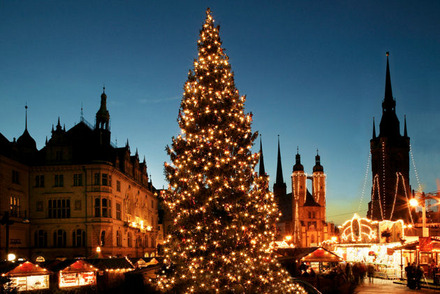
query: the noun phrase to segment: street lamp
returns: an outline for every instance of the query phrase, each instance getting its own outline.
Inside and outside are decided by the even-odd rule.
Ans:
[[[419,195],[421,203],[419,205],[419,201],[415,198],[412,198],[409,202],[410,206],[414,207],[421,206],[422,208],[422,236],[425,237],[429,237],[429,228],[426,227],[426,210],[425,201],[426,203],[425,193],[416,193]]]

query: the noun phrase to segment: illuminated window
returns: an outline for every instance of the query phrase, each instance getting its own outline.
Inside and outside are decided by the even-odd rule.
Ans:
[[[10,215],[15,217],[19,216],[20,208],[20,199],[17,197],[10,196]]]

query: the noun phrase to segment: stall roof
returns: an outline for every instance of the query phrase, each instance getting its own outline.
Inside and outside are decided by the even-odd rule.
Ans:
[[[39,266],[28,261],[27,261],[19,263],[5,262],[1,264],[0,265],[0,271],[1,273],[6,275],[7,276],[21,276],[44,275],[48,275],[52,273],[52,272],[46,269]]]
[[[328,250],[322,247],[310,247],[306,248],[298,248],[278,250],[276,251],[283,256],[281,259],[289,259],[291,258],[295,260],[299,260],[307,262],[338,262],[342,261],[342,258]]]
[[[86,259],[86,261],[92,265],[100,270],[121,269],[134,269],[134,266],[132,262],[127,258],[106,258],[102,259]]]
[[[56,272],[60,271],[69,272],[86,272],[95,271],[99,270],[90,263],[84,260],[80,259],[67,259],[63,261],[56,261],[52,263],[47,266],[51,271]]]

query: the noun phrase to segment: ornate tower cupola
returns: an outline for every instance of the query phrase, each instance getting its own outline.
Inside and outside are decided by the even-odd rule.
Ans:
[[[27,152],[32,152],[37,150],[35,141],[30,135],[27,128],[27,111],[28,107],[26,104],[25,109],[25,129],[23,133],[17,140],[17,144],[19,147],[21,149]]]
[[[299,148],[297,148],[296,160],[295,164],[293,168],[293,172],[298,171],[304,171],[304,168],[302,164],[301,163],[301,157],[299,153]]]
[[[277,167],[276,180],[273,186],[273,190],[275,198],[276,198],[278,203],[280,203],[279,199],[286,196],[286,188],[287,190],[286,184],[283,179],[282,165],[281,162],[280,141],[278,135],[278,150],[277,163]]]
[[[107,95],[105,93],[105,87],[103,87],[103,92],[101,95],[101,101],[100,108],[96,114],[96,124],[95,128],[98,129],[105,130],[109,130],[109,122],[110,116],[106,106]]]
[[[315,166],[313,168],[313,172],[324,172],[323,167],[320,163],[320,157],[317,149],[317,155],[315,157]]]
[[[387,52],[386,82],[385,85],[385,94],[384,99],[382,103],[382,118],[380,124],[380,132],[379,136],[384,137],[400,137],[400,124],[396,114],[396,102],[393,97],[391,83],[389,64],[389,52]]]

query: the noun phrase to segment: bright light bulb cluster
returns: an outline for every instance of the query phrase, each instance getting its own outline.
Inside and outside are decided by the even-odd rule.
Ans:
[[[234,76],[220,40],[218,27],[214,27],[214,21],[208,8],[206,20],[200,33],[198,44],[198,59],[194,61],[194,69],[189,72],[184,91],[178,118],[181,134],[172,139],[172,146],[166,148],[172,162],[165,165],[165,171],[169,184],[168,190],[161,195],[173,219],[172,232],[167,236],[164,252],[170,271],[163,274],[156,283],[163,290],[178,289],[183,293],[221,293],[225,292],[250,293],[305,293],[301,287],[292,283],[289,275],[277,262],[271,245],[275,239],[276,225],[280,215],[273,194],[268,191],[268,177],[258,177],[254,170],[260,155],[251,152],[252,145],[258,134],[251,131],[252,115],[244,113],[245,96],[240,96],[234,82]]]

